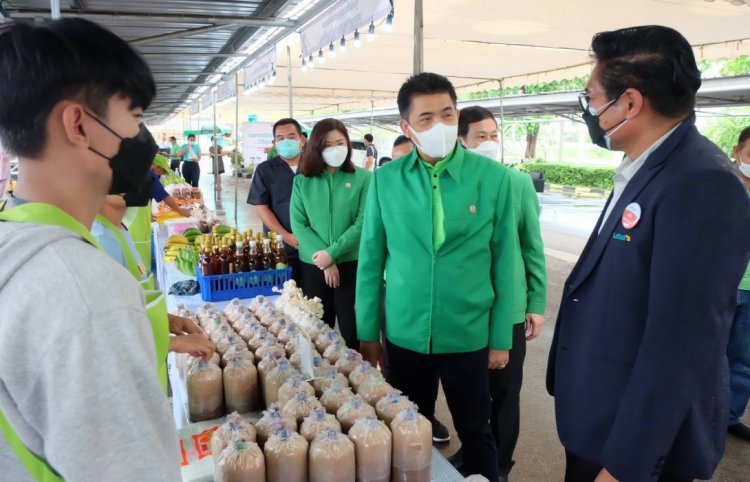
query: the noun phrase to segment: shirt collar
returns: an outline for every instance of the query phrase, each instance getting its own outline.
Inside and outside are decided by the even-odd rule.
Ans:
[[[435,169],[440,173],[444,170],[457,182],[461,182],[461,173],[464,161],[465,149],[457,142],[453,150],[443,159],[434,166],[429,166]],[[416,148],[414,148],[410,154],[409,163],[411,168],[419,167],[419,165],[423,162],[419,156]]]
[[[625,156],[621,164],[615,170],[617,176],[629,181],[646,161],[651,154],[657,150],[682,123],[679,123],[666,133],[647,149],[637,158],[633,161],[629,157]]]

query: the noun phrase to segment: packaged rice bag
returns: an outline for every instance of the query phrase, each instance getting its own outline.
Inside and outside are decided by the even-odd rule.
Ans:
[[[264,451],[266,462],[266,470],[267,482],[308,482],[308,442],[301,435],[287,429],[282,429],[270,436],[264,447]]]
[[[215,465],[215,474],[214,478],[215,482],[265,482],[265,460],[262,452],[257,444],[253,442],[240,439],[234,439],[221,453],[218,464]]]
[[[320,398],[321,403],[328,413],[335,414],[337,413],[339,408],[350,398],[354,396],[354,394],[349,387],[345,387],[338,383],[333,383],[329,388],[325,390]]]
[[[356,479],[355,460],[355,454],[353,442],[340,432],[329,430],[321,433],[310,443],[309,456],[309,482],[352,482]]]
[[[214,433],[211,438],[211,443],[210,445],[215,464],[217,464],[221,453],[229,444],[233,438],[239,438],[255,442],[257,437],[256,431],[252,424],[242,418],[236,411],[227,416],[225,423],[220,426]]]
[[[187,382],[187,388],[189,411],[190,419],[194,422],[214,419],[222,416],[223,412],[223,393],[222,372],[219,367],[203,360],[195,364],[188,373]]]
[[[336,419],[335,415],[327,414],[325,410],[318,408],[313,410],[309,416],[305,418],[300,427],[300,435],[310,442],[320,433],[327,430],[341,431],[341,427],[340,422]]]
[[[304,390],[300,390],[295,395],[284,407],[282,413],[291,416],[295,416],[298,424],[300,424],[314,409],[318,408],[323,409],[323,408],[320,402],[314,395],[312,396]]]
[[[336,416],[341,423],[343,432],[347,433],[354,424],[359,420],[368,416],[376,416],[375,409],[371,406],[358,395],[350,398],[338,409]]]
[[[224,395],[227,411],[236,411],[240,413],[245,413],[259,410],[261,407],[257,371],[255,366],[248,360],[241,358],[236,358],[229,361],[224,369],[223,375]]]
[[[431,478],[432,443],[432,426],[430,421],[419,413],[414,406],[401,411],[394,419],[391,424],[391,430],[393,438],[392,463],[392,481],[397,482],[430,482]]]
[[[357,473],[356,482],[390,482],[391,468],[392,438],[391,432],[385,424],[374,416],[370,416],[359,420],[349,431],[348,435],[355,447],[356,471]]]

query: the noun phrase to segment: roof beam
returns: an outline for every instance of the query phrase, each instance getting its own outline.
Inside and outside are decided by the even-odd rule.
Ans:
[[[144,45],[161,41],[177,39],[210,32],[229,29],[230,28],[235,27],[235,24],[229,24],[209,25],[209,26],[194,28],[163,34],[131,40],[129,43],[132,45]]]

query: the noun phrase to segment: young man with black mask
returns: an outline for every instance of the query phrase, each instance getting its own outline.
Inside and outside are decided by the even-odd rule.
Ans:
[[[38,480],[133,480],[172,481],[180,479],[178,442],[167,399],[158,382],[156,349],[138,281],[103,252],[89,230],[107,194],[135,192],[142,188],[157,147],[140,118],[155,96],[155,85],[147,64],[123,41],[98,25],[79,19],[66,19],[42,24],[19,24],[4,28],[0,38],[0,140],[20,160],[19,180],[15,195],[0,211],[0,305],[3,309],[0,330],[0,461],[4,479],[23,482]]]

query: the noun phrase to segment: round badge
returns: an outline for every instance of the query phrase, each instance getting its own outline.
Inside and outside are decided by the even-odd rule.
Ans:
[[[622,224],[625,229],[631,229],[637,225],[641,217],[641,206],[637,203],[630,203],[626,208],[622,216]]]

